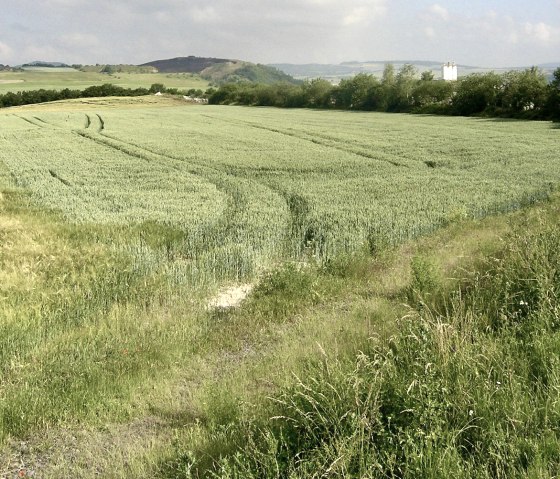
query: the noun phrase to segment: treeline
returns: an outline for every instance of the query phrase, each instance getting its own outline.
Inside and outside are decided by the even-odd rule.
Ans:
[[[72,90],[68,89],[58,90],[48,90],[44,89],[14,92],[10,92],[0,95],[0,107],[9,107],[71,99],[114,96],[139,96],[152,94],[158,92],[174,94],[178,93],[178,89],[167,89],[161,84],[154,84],[149,88],[125,88],[111,84],[105,84],[87,87],[85,90]]]
[[[323,79],[308,80],[301,85],[283,84],[268,85],[247,83],[226,84],[211,94],[208,102],[212,104],[232,104],[262,106],[313,108],[323,108],[393,112],[431,113],[468,116],[473,115],[560,120],[560,67],[556,70],[550,83],[539,69],[535,68],[498,74],[493,72],[466,76],[457,82],[436,81],[432,72],[423,72],[419,79],[417,70],[411,65],[405,65],[398,71],[391,65],[386,65],[381,79],[369,74],[361,73],[350,79],[344,79],[336,86]]]

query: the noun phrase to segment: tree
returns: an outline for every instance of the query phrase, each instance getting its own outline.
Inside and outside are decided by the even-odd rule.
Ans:
[[[166,90],[165,86],[163,84],[159,83],[155,83],[153,84],[152,84],[149,90],[150,93],[154,94],[159,92],[164,93]]]
[[[415,108],[422,108],[430,106],[437,106],[440,111],[445,110],[445,107],[448,107],[451,101],[453,95],[455,82],[441,81],[434,80],[430,81],[420,80],[416,85],[412,93],[412,103]],[[433,111],[437,111],[434,107]]]
[[[472,74],[465,77],[459,81],[456,94],[452,100],[453,109],[456,114],[467,116],[476,114],[487,113],[494,114],[500,102],[501,94],[503,89],[502,76],[493,72],[481,74]]]
[[[234,83],[229,83],[223,85],[217,90],[210,94],[208,99],[210,104],[229,104],[237,102],[239,89],[239,85]]]
[[[409,111],[413,104],[413,100],[412,93],[416,83],[417,70],[412,64],[404,64],[396,75],[395,92],[392,105],[390,105],[390,110],[395,111]]]
[[[545,104],[547,95],[547,82],[543,73],[536,66],[522,71],[511,71],[503,75],[503,80],[502,107],[505,113],[516,115],[525,112],[537,112],[543,108]]]
[[[339,108],[347,109],[366,110],[376,109],[378,101],[380,82],[372,75],[364,73],[360,73],[352,78],[342,80],[337,88],[335,88],[332,95],[335,105]]]
[[[105,65],[101,71],[99,72],[102,73],[103,73],[111,75],[115,73],[116,71],[114,66],[112,65]]]
[[[427,71],[422,72],[421,77],[421,81],[425,82],[429,82],[434,80],[434,75],[433,71],[429,70],[425,70]]]
[[[385,65],[384,70],[382,75],[379,101],[379,105],[378,109],[383,111],[387,111],[394,102],[395,90],[396,78],[394,65],[389,63]]]
[[[305,101],[305,105],[311,107],[326,107],[331,105],[331,94],[333,90],[333,85],[325,79],[314,79],[313,80],[305,82],[303,86],[303,94]]]
[[[553,78],[548,88],[546,104],[546,113],[547,117],[555,121],[560,121],[560,68],[557,68],[553,74]]]
[[[393,64],[389,63],[385,64],[381,82],[383,86],[393,86],[395,82],[396,78],[395,77],[395,68]]]

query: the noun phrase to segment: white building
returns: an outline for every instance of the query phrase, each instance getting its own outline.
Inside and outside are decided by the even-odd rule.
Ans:
[[[442,76],[443,80],[448,81],[456,81],[458,78],[458,74],[457,65],[453,62],[449,62],[447,63],[442,65]]]

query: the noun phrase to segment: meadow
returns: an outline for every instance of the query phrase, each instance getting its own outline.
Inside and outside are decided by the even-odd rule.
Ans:
[[[28,68],[23,71],[7,72],[0,72],[0,94],[11,92],[45,89],[49,90],[76,89],[82,90],[90,86],[110,83],[125,88],[136,88],[141,87],[148,88],[155,83],[162,83],[167,87],[187,90],[195,88],[205,90],[208,86],[208,82],[195,75],[187,74],[132,73],[124,73],[107,74],[89,71],[83,71],[67,68]]]
[[[217,467],[217,457],[234,451],[247,414],[268,411],[262,399],[295,382],[292,373],[325,354],[351,358],[360,350],[366,351],[372,336],[386,338],[397,331],[396,318],[408,313],[404,301],[416,305],[409,281],[428,291],[439,282],[421,253],[428,251],[446,279],[475,263],[477,257],[498,251],[510,217],[520,219],[519,210],[552,198],[560,177],[557,148],[559,130],[549,123],[344,112],[188,105],[168,98],[90,99],[0,110],[0,442],[0,474],[17,473],[19,466],[47,477],[92,477],[97,472],[106,477],[189,477]],[[207,305],[223,287],[254,284],[254,291],[239,310],[217,309]],[[250,468],[235,476],[235,463],[221,463],[223,476],[250,477]]]

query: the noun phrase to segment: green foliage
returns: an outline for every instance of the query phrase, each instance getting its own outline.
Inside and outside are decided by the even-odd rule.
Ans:
[[[226,62],[216,63],[204,69],[200,74],[205,78],[212,81],[217,84],[221,85],[229,83],[257,83],[265,85],[272,85],[278,83],[296,84],[300,82],[295,81],[291,76],[275,68],[265,65],[234,61],[236,62]]]
[[[504,75],[503,80],[502,108],[515,114],[520,114],[524,112],[535,114],[542,110],[546,100],[547,86],[547,82],[545,76],[535,67],[519,72],[509,72]]]
[[[558,89],[553,82],[549,87],[543,74],[536,68],[499,74],[494,73],[472,74],[461,79],[458,83],[433,80],[433,74],[425,71],[418,80],[416,69],[411,65],[405,65],[396,73],[393,64],[387,64],[380,81],[372,75],[361,73],[350,79],[343,79],[338,86],[321,79],[310,80],[299,86],[292,85],[288,88],[284,85],[224,85],[210,96],[210,103],[221,104],[261,105],[283,107],[336,108],[341,109],[448,114],[467,116],[478,115],[511,117],[531,119],[549,119],[558,118]]]
[[[378,109],[379,103],[377,96],[380,86],[379,82],[374,76],[361,73],[350,79],[345,79],[341,81],[338,87],[334,89],[333,95],[334,99],[334,104],[337,108],[361,110],[374,110]]]
[[[549,117],[555,121],[560,121],[560,68],[554,70],[553,79],[548,88],[548,92],[545,109]]]
[[[422,256],[415,256],[412,261],[411,266],[412,274],[412,278],[408,293],[408,298],[411,304],[420,305],[428,301],[439,293],[439,289],[442,282],[437,268],[434,264],[432,260]]]
[[[284,318],[293,313],[299,308],[306,304],[311,304],[319,298],[319,292],[315,289],[316,275],[314,268],[304,264],[299,264],[287,263],[280,268],[275,270],[264,277],[260,282],[254,292],[254,297],[257,302],[259,311],[258,314],[268,318]]]
[[[434,80],[434,74],[431,70],[427,70],[427,71],[422,72],[421,76],[421,80],[425,82],[430,82]]]
[[[155,83],[151,85],[149,89],[149,93],[155,94],[156,93],[165,93],[166,91],[166,87],[161,83]]]
[[[499,96],[502,86],[502,77],[494,72],[483,74],[473,74],[461,80],[458,87],[452,102],[453,108],[456,113],[467,116],[482,113],[486,111],[492,112],[500,105],[499,100]]]
[[[115,96],[139,96],[146,95],[151,92],[144,88],[129,89],[131,88],[124,88],[110,84],[102,84],[88,87],[82,91],[65,89],[60,91],[39,89],[39,90],[22,91],[15,93],[7,93],[0,96],[0,108],[56,101],[77,98],[85,98]]]
[[[398,333],[385,342],[372,340],[371,346],[352,361],[327,359],[311,364],[304,373],[305,379],[296,378],[294,385],[284,388],[272,398],[270,420],[253,419],[251,424],[235,421],[229,424],[238,440],[237,451],[224,456],[204,477],[253,478],[369,477],[374,478],[461,477],[468,478],[525,477],[551,477],[560,469],[557,392],[560,382],[560,364],[556,356],[560,343],[560,277],[557,272],[560,230],[556,224],[550,224],[533,233],[524,230],[507,240],[506,248],[490,269],[483,269],[462,284],[460,290],[445,294],[449,309],[441,315],[430,308],[430,301],[400,321]],[[431,290],[433,270],[425,261],[416,260],[414,282]],[[499,329],[488,329],[488,319],[502,317]],[[525,326],[521,332],[518,327],[520,319]]]

